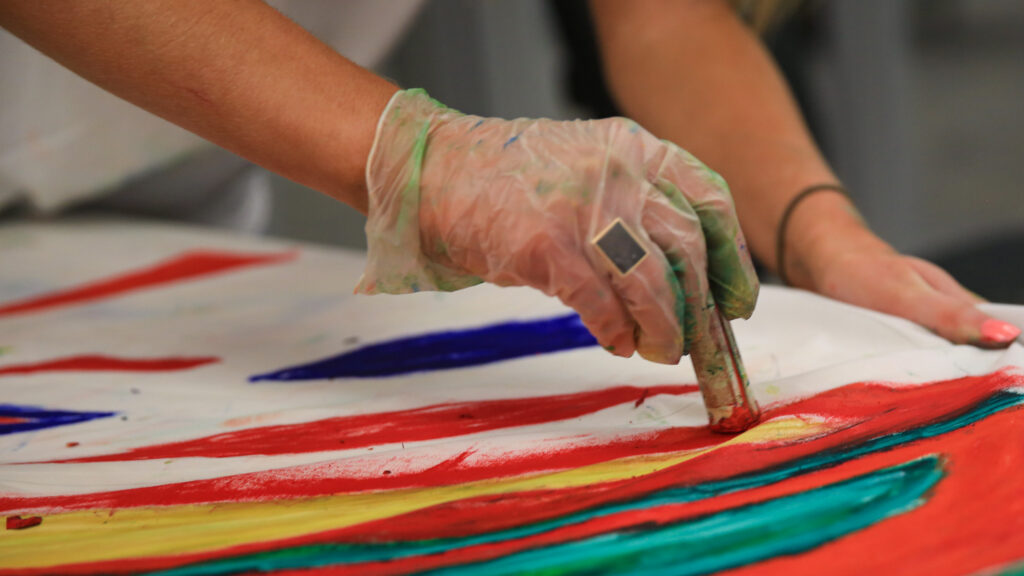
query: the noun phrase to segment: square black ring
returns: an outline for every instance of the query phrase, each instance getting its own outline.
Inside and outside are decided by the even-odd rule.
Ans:
[[[633,271],[646,257],[648,253],[636,236],[618,217],[596,237],[592,242],[621,275],[626,275]]]

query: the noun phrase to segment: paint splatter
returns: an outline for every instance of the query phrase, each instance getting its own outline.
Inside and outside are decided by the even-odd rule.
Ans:
[[[42,522],[42,518],[38,516],[34,516],[23,518],[20,516],[16,515],[6,517],[6,530],[20,530],[29,528],[40,525]]]
[[[500,323],[480,328],[431,333],[391,340],[362,347],[356,350],[313,362],[252,376],[250,381],[286,381],[352,377],[379,377],[480,365],[530,356],[593,346],[598,344],[576,314],[530,321]]]

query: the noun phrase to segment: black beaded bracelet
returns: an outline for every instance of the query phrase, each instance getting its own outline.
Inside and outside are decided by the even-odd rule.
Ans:
[[[814,193],[822,191],[832,191],[848,196],[846,189],[840,184],[836,183],[815,184],[804,189],[792,199],[789,202],[784,211],[780,221],[776,238],[776,272],[783,284],[789,286],[790,284],[785,267],[785,238],[788,222],[797,205],[803,200]]]

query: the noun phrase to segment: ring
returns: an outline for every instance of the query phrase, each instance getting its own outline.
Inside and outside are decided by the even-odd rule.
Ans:
[[[641,243],[636,234],[625,225],[620,218],[616,218],[590,241],[621,276],[629,275],[647,256],[648,252]]]

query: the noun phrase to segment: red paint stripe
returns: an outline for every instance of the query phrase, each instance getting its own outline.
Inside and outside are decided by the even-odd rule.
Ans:
[[[0,376],[60,371],[79,371],[158,372],[184,370],[219,361],[218,357],[203,357],[133,358],[121,358],[98,355],[82,355],[28,364],[20,364],[0,367]]]
[[[567,445],[559,449],[515,455],[496,462],[475,463],[467,460],[473,452],[465,452],[420,471],[373,476],[339,476],[330,464],[309,465],[266,472],[243,474],[220,478],[117,491],[66,496],[23,498],[0,497],[0,510],[52,512],[98,508],[111,509],[151,506],[165,506],[216,502],[267,501],[339,494],[447,485],[570,469],[626,457],[702,448],[721,441],[722,437],[704,428],[678,428],[621,438],[603,443]]]
[[[290,260],[296,256],[296,252],[257,254],[242,254],[218,251],[200,251],[184,253],[149,267],[70,288],[0,305],[0,316],[4,316],[41,311],[114,297],[127,293],[223,272],[240,267],[274,263]]]
[[[967,428],[853,460],[830,469],[791,478],[770,486],[715,497],[709,500],[608,517],[566,528],[553,541],[576,538],[631,522],[660,521],[689,517],[801,491],[929,454],[945,454],[949,473],[922,507],[808,552],[757,564],[735,573],[780,575],[802,573],[862,574],[869,565],[878,573],[906,573],[953,574],[973,573],[1017,559],[1024,548],[1024,503],[1019,471],[1024,464],[1024,410],[1016,408],[996,414]],[[414,537],[441,538],[450,535],[478,533],[557,517],[610,502],[628,500],[667,486],[684,486],[764,468],[808,454],[934,421],[936,415],[958,413],[994,390],[1024,385],[1024,377],[1003,372],[983,377],[965,378],[929,386],[889,390],[862,384],[838,390],[828,398],[815,397],[805,402],[805,407],[830,406],[846,415],[856,411],[859,423],[827,436],[804,442],[730,446],[654,474],[635,479],[560,490],[546,490],[469,499],[343,529],[270,542],[261,542],[197,554],[142,558],[23,571],[19,574],[120,573],[161,569],[211,559],[300,545],[333,542],[388,541]],[[485,559],[515,552],[515,545],[491,544],[452,552],[412,566],[419,569]],[[303,570],[294,574],[389,573],[388,566],[357,566]],[[543,535],[522,543],[539,546]],[[838,397],[850,401],[848,406],[838,406]],[[396,564],[396,574],[410,569]],[[927,402],[943,404],[936,411]],[[800,402],[787,407],[795,411]]]
[[[620,404],[641,402],[645,398],[663,394],[681,395],[699,391],[694,384],[645,388],[624,386],[564,395],[443,404],[408,410],[331,418],[305,423],[257,427],[185,441],[139,448],[122,453],[66,460],[58,462],[90,462],[180,458],[185,457],[224,457],[304,453],[357,448],[375,445],[446,438],[504,428],[528,426],[580,417]]]
[[[611,514],[528,537],[388,561],[274,572],[279,576],[345,576],[367,574],[382,576],[411,573],[490,560],[531,549],[579,540],[622,530],[642,530],[647,526],[686,521],[693,518],[806,491],[931,454],[941,454],[948,460],[948,474],[921,507],[875,524],[829,544],[798,554],[782,556],[722,574],[758,576],[788,576],[794,574],[862,575],[867,573],[952,575],[973,574],[1024,558],[1024,518],[1018,470],[1024,465],[1024,444],[1018,432],[1024,421],[1024,410],[1018,407],[988,418],[969,428],[957,430],[940,437],[920,441],[886,452],[874,453],[832,468],[782,480],[769,486],[731,493],[700,501]],[[494,510],[478,511],[478,518],[494,514]],[[1014,439],[1007,443],[1002,440],[1010,435]]]
[[[604,444],[568,445],[561,451],[529,453],[476,466],[463,460],[441,462],[431,469],[408,473],[397,473],[380,477],[342,476],[328,464],[304,466],[181,483],[90,494],[28,498],[0,498],[0,511],[27,511],[36,512],[240,501],[264,501],[356,492],[445,485],[579,467],[618,458],[713,445],[726,440],[703,427],[667,429],[644,435],[616,439]],[[700,466],[686,466],[685,484],[712,480],[737,474],[847,443],[894,432],[953,413],[984,399],[995,390],[1024,384],[1024,377],[1006,371],[987,376],[964,378],[928,385],[893,388],[883,384],[865,383],[853,384],[787,405],[766,409],[765,419],[792,414],[820,414],[851,424],[814,442],[788,444],[785,450],[765,450],[754,457],[737,456],[746,452],[728,446],[700,458]],[[391,537],[420,538],[424,529],[435,537],[456,536],[461,534],[445,534],[446,526],[461,526],[457,523],[440,523],[437,516],[447,513],[441,510],[431,510],[422,524],[407,517],[383,528]],[[508,511],[463,526],[498,528],[537,514],[543,520],[557,507],[542,506],[533,512],[519,502]],[[664,471],[631,481],[630,485],[647,486],[650,491],[681,482],[673,473]],[[359,534],[373,534],[374,530],[364,525]],[[470,513],[475,515],[477,509],[470,505]],[[572,499],[584,500],[578,493]]]
[[[0,416],[0,424],[6,424],[23,423],[28,421],[28,419],[15,417],[10,417]]]
[[[997,390],[1024,385],[1024,376],[1004,371],[985,376],[969,377],[923,386],[892,388],[877,384],[853,384],[787,405],[766,410],[765,419],[791,414],[820,414],[847,423],[831,434],[805,442],[726,446],[676,466],[640,478],[585,487],[568,491],[552,491],[508,496],[497,499],[489,497],[462,500],[331,533],[332,541],[380,541],[459,537],[479,532],[506,529],[523,523],[543,521],[605,502],[626,500],[657,490],[712,481],[770,467],[815,453],[920,426],[967,409]],[[479,514],[482,507],[487,509],[487,515]]]
[[[208,480],[201,480],[160,486],[87,494],[25,498],[0,497],[0,511],[63,511],[94,508],[117,508],[222,502],[263,501],[436,486],[447,486],[494,479],[509,478],[579,467],[615,459],[664,452],[700,449],[722,441],[722,436],[702,428],[671,428],[654,433],[623,438],[601,444],[568,445],[560,449],[510,456],[499,461],[473,462],[467,460],[473,452],[466,452],[422,470],[371,477],[340,476],[330,464],[309,465]]]

